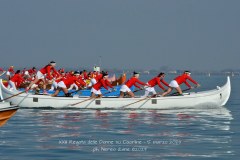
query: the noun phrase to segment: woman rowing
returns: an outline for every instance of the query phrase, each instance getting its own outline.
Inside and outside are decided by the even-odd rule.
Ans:
[[[124,93],[127,93],[132,99],[135,96],[133,92],[132,92],[130,88],[134,85],[136,87],[140,89],[143,89],[143,87],[138,86],[137,83],[141,85],[149,86],[150,88],[150,85],[140,81],[139,78],[139,73],[138,73],[134,71],[133,74],[133,75],[125,84],[121,86],[120,93],[120,94],[119,98],[123,98],[124,97]]]
[[[17,90],[17,86],[18,88],[24,81],[24,79],[21,74],[20,70],[17,70],[15,74],[11,77],[8,83],[9,83],[9,87],[15,90]]]
[[[155,95],[157,94],[154,87],[154,86],[158,85],[164,92],[166,90],[161,83],[162,83],[166,86],[169,87],[169,85],[164,79],[165,75],[166,74],[162,72],[158,74],[159,75],[155,77],[148,81],[147,84],[151,86],[147,87],[149,86],[145,86],[145,93],[143,97],[146,97],[150,94],[148,93],[153,93],[151,94]]]
[[[107,90],[112,91],[107,87],[113,88],[113,87],[107,79],[108,75],[106,72],[102,72],[102,77],[97,83],[92,86],[91,92],[91,96],[92,98],[96,98],[96,94],[98,97],[102,97],[102,94],[100,90],[102,86],[103,87]]]
[[[78,80],[79,83],[75,84],[77,83],[73,83],[68,89],[69,91],[73,89],[75,87],[76,90],[79,90],[79,88],[86,88],[87,86],[87,85],[84,80],[83,76],[84,76],[82,71],[80,71],[80,75],[78,77],[79,82]]]
[[[54,94],[50,95],[55,98],[62,89],[66,97],[72,96],[71,95],[71,93],[69,93],[67,88],[71,85],[75,83],[76,84],[82,83],[79,80],[80,72],[76,71],[75,71],[73,75],[74,76],[70,76],[66,79],[64,79],[57,84],[57,89]]]
[[[56,62],[52,61],[50,63],[43,68],[37,72],[37,74],[35,78],[36,79],[32,81],[26,89],[27,92],[32,86],[32,85],[36,83],[40,80],[44,81],[43,82],[43,88],[44,92],[42,93],[47,94],[46,87],[46,79],[51,80],[53,79],[53,77],[52,73],[59,74],[56,70],[55,68],[56,64]]]
[[[190,71],[183,71],[185,72],[181,75],[177,77],[173,80],[170,82],[168,90],[161,95],[164,96],[170,93],[174,88],[178,91],[179,95],[182,95],[182,91],[180,87],[181,84],[184,83],[189,87],[189,89],[195,88],[193,87],[186,81],[189,80],[194,84],[197,86],[195,87],[200,87],[200,84],[198,83],[190,77],[190,73],[191,75]]]

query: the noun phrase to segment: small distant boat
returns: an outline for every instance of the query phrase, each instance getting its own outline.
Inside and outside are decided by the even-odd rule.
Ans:
[[[2,92],[2,96],[9,101],[21,107],[32,108],[42,108],[46,107],[55,108],[68,108],[91,109],[166,109],[185,108],[189,108],[191,107],[196,108],[206,106],[206,107],[215,106],[222,106],[226,104],[230,96],[231,88],[230,78],[227,76],[227,81],[224,85],[220,87],[218,86],[214,89],[206,91],[185,93],[184,96],[177,96],[155,97],[148,97],[144,98],[140,97],[134,98],[119,98],[114,96],[112,97],[94,98],[74,96],[72,97],[53,97],[45,95],[39,95],[27,94],[24,92],[12,91],[7,88],[2,84],[2,80],[0,78],[0,91]]]
[[[0,102],[0,127],[4,125],[16,112],[19,108],[18,106],[14,105],[10,105],[10,103],[8,102]]]

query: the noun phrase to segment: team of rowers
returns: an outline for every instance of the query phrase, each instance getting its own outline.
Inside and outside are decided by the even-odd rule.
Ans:
[[[115,89],[108,80],[108,73],[103,71],[101,72],[89,72],[88,74],[86,70],[80,72],[78,71],[65,73],[64,69],[56,70],[56,62],[52,61],[50,63],[38,71],[37,71],[35,67],[31,69],[22,71],[18,70],[15,73],[12,65],[7,71],[6,75],[9,81],[8,82],[10,88],[17,89],[21,84],[27,81],[31,83],[25,88],[27,93],[30,89],[36,88],[41,81],[43,84],[43,93],[47,94],[46,86],[50,80],[52,82],[52,86],[51,90],[56,90],[51,96],[55,97],[62,90],[66,96],[70,96],[72,94],[68,91],[75,86],[76,90],[81,89],[85,89],[91,87],[91,97],[102,97],[101,88],[103,87],[110,92],[116,91]],[[128,94],[131,98],[135,98],[134,92],[129,89],[133,86],[145,91],[144,97],[148,96],[151,92],[153,97],[157,95],[161,96],[165,96],[170,93],[175,88],[180,95],[182,95],[182,91],[180,87],[181,84],[185,83],[190,89],[193,88],[187,81],[188,80],[190,81],[198,87],[201,85],[191,78],[189,71],[184,71],[183,74],[177,77],[168,84],[164,79],[165,74],[161,72],[146,83],[139,80],[139,73],[134,71],[133,76],[124,83],[120,89],[120,98],[123,98],[125,94]],[[154,88],[157,84],[164,92],[159,95]],[[86,82],[87,80],[91,82],[88,85]],[[167,90],[162,84],[169,88]]]

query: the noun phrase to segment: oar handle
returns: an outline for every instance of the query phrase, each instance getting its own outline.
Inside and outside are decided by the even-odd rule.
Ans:
[[[134,91],[133,92],[133,93],[143,90],[142,88]]]
[[[144,100],[153,98],[158,95],[163,93],[161,92],[158,93],[153,95],[149,97],[145,97],[135,102],[133,102],[129,104],[125,105],[119,108],[124,109],[126,107],[127,107],[136,103],[140,102]]]
[[[133,93],[143,90],[151,86],[143,86],[145,87],[141,87],[140,89],[133,91]]]

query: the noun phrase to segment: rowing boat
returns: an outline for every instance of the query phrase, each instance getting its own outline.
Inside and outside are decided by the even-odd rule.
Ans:
[[[10,105],[10,103],[8,102],[0,102],[0,127],[2,126],[15,114],[19,107],[15,105]]]
[[[227,81],[224,85],[220,87],[218,86],[214,89],[206,91],[185,93],[183,96],[169,96],[165,97],[143,98],[140,97],[136,98],[124,98],[112,97],[94,98],[74,96],[72,97],[53,97],[46,95],[36,95],[25,93],[19,94],[19,91],[12,91],[8,89],[2,84],[2,80],[0,80],[0,84],[2,95],[4,99],[12,97],[6,100],[13,103],[21,107],[28,108],[44,108],[49,107],[58,109],[63,108],[68,108],[91,109],[164,109],[185,108],[189,108],[218,106],[222,106],[226,104],[230,96],[231,88],[230,78],[227,76]]]

